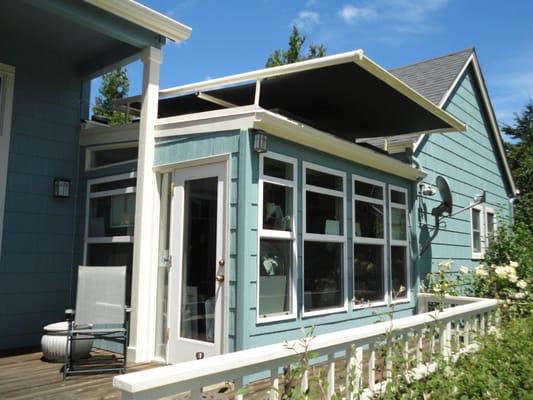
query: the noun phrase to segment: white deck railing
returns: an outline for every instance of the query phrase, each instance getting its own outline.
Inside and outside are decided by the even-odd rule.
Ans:
[[[347,399],[368,398],[373,393],[384,388],[387,382],[399,368],[408,378],[417,379],[435,370],[437,359],[456,359],[460,354],[476,349],[476,336],[485,334],[490,326],[496,324],[498,300],[448,296],[443,299],[427,294],[419,294],[419,309],[425,312],[432,303],[445,304],[447,308],[441,311],[433,311],[365,326],[317,336],[308,341],[308,352],[320,362],[327,360],[323,366],[327,375],[326,391],[328,399],[337,391],[340,385],[345,385],[343,396]],[[202,387],[232,381],[236,394],[242,386],[244,378],[259,373],[270,377],[270,387],[268,395],[270,399],[279,399],[283,382],[282,367],[299,362],[301,356],[293,350],[301,345],[301,341],[292,341],[288,345],[283,343],[255,348],[202,359],[114,377],[113,386],[122,391],[122,399],[157,399],[190,391],[192,399],[200,399]],[[335,367],[340,364],[346,369],[343,374],[347,382],[336,382]],[[393,342],[396,349],[400,348],[403,358],[393,357],[392,346],[384,347]],[[301,385],[306,389],[309,384],[307,374],[303,374]],[[240,400],[247,395],[238,394],[234,397]]]

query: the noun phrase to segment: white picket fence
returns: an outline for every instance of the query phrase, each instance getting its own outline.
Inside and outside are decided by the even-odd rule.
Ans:
[[[462,353],[477,350],[476,339],[479,335],[485,335],[490,326],[497,325],[498,300],[456,296],[448,296],[442,299],[429,294],[419,294],[419,314],[356,328],[316,336],[308,342],[308,351],[320,362],[327,374],[326,392],[328,398],[339,390],[340,385],[345,386],[342,396],[348,400],[369,398],[375,392],[383,389],[399,368],[411,379],[418,379],[435,370],[437,359],[457,359]],[[201,398],[202,387],[233,381],[236,393],[242,386],[244,378],[255,374],[270,374],[269,393],[264,395],[274,400],[280,398],[279,390],[283,384],[283,367],[299,362],[300,356],[291,347],[301,347],[301,341],[293,341],[287,345],[283,343],[255,348],[203,359],[117,376],[113,380],[114,387],[122,391],[122,399],[156,399],[188,392],[193,400]],[[335,382],[337,375],[335,369],[341,359],[345,361],[343,365],[346,382]],[[395,343],[395,349],[400,348],[403,356],[399,362],[392,352],[393,346],[386,346],[386,341]],[[426,312],[431,305],[437,303],[444,304],[446,309]],[[305,390],[309,384],[308,374],[304,374],[300,383]],[[247,394],[238,394],[234,397],[238,400],[245,398]]]

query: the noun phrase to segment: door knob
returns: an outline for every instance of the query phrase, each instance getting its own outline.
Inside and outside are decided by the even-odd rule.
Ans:
[[[216,281],[219,283],[223,283],[225,279],[225,276],[220,274],[216,275]]]

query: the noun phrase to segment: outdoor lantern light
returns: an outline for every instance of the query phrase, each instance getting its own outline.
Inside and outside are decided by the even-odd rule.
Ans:
[[[69,180],[65,178],[55,178],[54,181],[54,191],[53,193],[54,197],[59,198],[66,198],[70,197],[70,180]]]
[[[265,133],[261,132],[257,132],[254,137],[254,146],[253,148],[255,152],[259,153],[263,153],[267,151],[267,137]]]

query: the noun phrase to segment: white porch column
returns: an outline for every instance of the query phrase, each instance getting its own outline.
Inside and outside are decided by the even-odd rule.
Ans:
[[[158,216],[157,187],[156,176],[153,170],[155,146],[155,123],[157,119],[160,65],[162,61],[162,53],[160,49],[151,47],[143,50],[141,57],[143,64],[142,105],[139,132],[139,142],[136,191],[134,246],[132,281],[132,307],[128,355],[131,361],[138,362],[148,362],[153,343],[156,303],[157,279],[157,236]]]

